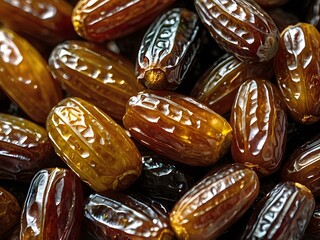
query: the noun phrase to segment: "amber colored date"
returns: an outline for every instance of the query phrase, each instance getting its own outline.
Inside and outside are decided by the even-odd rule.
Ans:
[[[248,80],[240,86],[232,108],[230,120],[234,135],[231,147],[232,156],[235,162],[242,163],[255,170],[260,174],[265,176],[275,172],[279,169],[285,151],[287,130],[287,118],[284,104],[275,86],[270,82],[263,80]]]
[[[200,32],[198,16],[193,12],[183,8],[174,8],[161,15],[149,28],[145,34],[141,44],[136,63],[137,75],[138,80],[149,89],[160,90],[172,90],[177,88],[181,83],[185,77],[194,59],[200,44],[199,39],[199,32]]]
[[[179,239],[186,239],[195,240],[202,239],[207,240],[216,238],[221,234],[245,213],[245,212],[251,205],[257,196],[259,191],[259,179],[255,172],[241,164],[228,164],[208,174],[196,185],[185,194],[176,204],[170,214],[170,219],[171,225]]]
[[[142,162],[140,154],[133,142],[128,136],[121,126],[117,124],[114,120],[91,103],[79,98],[66,98],[53,108],[48,117],[46,125],[47,130],[56,152],[67,165],[85,182],[93,189],[98,192],[102,192],[112,189],[120,189],[127,188],[141,173]]]
[[[26,199],[23,208],[21,216],[20,233],[20,240],[34,239],[37,240],[45,239],[56,240],[78,240],[83,212],[83,195],[81,182],[77,176],[70,170],[59,168],[52,168],[50,169],[44,169],[38,172],[34,177],[30,185]]]
[[[127,239],[152,240],[167,240],[174,239],[174,233],[170,226],[168,214],[165,208],[157,202],[143,198],[134,197],[118,192],[108,192],[103,195],[95,194],[90,195],[85,204],[84,208],[85,224],[88,231],[96,240],[113,239],[123,240]]]
[[[241,239],[268,239],[272,240],[283,239],[302,239],[303,234],[312,215],[315,207],[315,200],[310,190],[303,185],[291,182],[283,182],[276,185],[259,203],[255,209],[249,221],[246,229]]]
[[[134,95],[144,88],[138,82],[135,75],[134,65],[131,62],[120,55],[102,48],[95,44],[82,41],[67,41],[56,46],[51,53],[49,60],[49,66],[54,77],[61,83],[63,88],[68,92],[70,96],[74,96],[82,98],[91,102],[112,117],[120,121],[125,113],[126,104],[130,97]]]
[[[175,93],[166,91],[155,91],[148,90],[139,93],[128,101],[126,112],[123,119],[123,124],[130,132],[133,137],[152,150],[173,160],[186,164],[196,166],[204,166],[213,164],[226,153],[230,146],[232,137],[232,129],[228,122],[222,117],[197,101],[189,97]]]
[[[274,59],[274,69],[278,85],[279,88],[291,115],[297,122],[304,124],[311,124],[317,122],[320,118],[320,87],[319,83],[320,79],[320,33],[313,25],[305,23],[297,23],[299,24],[289,26],[286,29],[282,31],[279,45],[279,49]]]
[[[72,16],[72,22],[77,33],[82,37],[93,42],[102,42],[106,40],[111,40],[119,38],[129,34],[149,24],[166,8],[172,4],[176,0],[80,0],[74,8]]]
[[[22,110],[33,120],[40,123],[44,123],[51,108],[61,100],[62,96],[62,92],[60,88],[55,82],[47,68],[47,64],[35,48],[24,39],[14,32],[6,28],[0,28],[0,86],[3,90],[13,101],[17,103]]]
[[[0,179],[6,179],[24,181],[28,181],[47,163],[53,152],[53,149],[45,129],[38,125],[25,119],[6,114],[0,113],[0,167]]]
[[[195,6],[201,20],[218,44],[228,52],[234,55],[242,61],[249,63],[255,63],[272,60],[278,48],[279,33],[277,28],[271,17],[257,4],[253,1],[249,0],[231,0],[227,1],[221,0],[195,0]]]

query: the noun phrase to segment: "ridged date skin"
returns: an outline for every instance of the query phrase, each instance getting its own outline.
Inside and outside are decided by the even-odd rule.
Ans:
[[[0,2],[0,21],[9,28],[21,34],[26,34],[39,39],[50,44],[56,44],[64,40],[72,38],[76,35],[71,21],[72,6],[63,0],[21,0],[17,1],[11,0],[4,0]]]
[[[84,209],[85,223],[88,231],[95,239],[100,240],[110,239],[125,240],[131,239],[134,240],[167,240],[174,239],[174,233],[171,227],[167,211],[163,206],[156,202],[143,198],[141,199],[118,192],[109,192],[103,195],[95,194],[90,195],[85,204]]]
[[[128,101],[126,112],[123,119],[124,127],[129,130],[131,135],[143,144],[154,151],[171,159],[188,165],[199,166],[206,166],[215,163],[229,149],[232,138],[232,129],[228,122],[221,116],[192,98],[176,93],[165,91],[155,91],[147,90],[139,93]]]
[[[82,37],[93,42],[102,42],[106,40],[111,40],[119,38],[129,34],[149,24],[165,9],[175,2],[175,0],[80,0],[73,10],[72,19],[75,31]]]
[[[320,31],[320,0],[315,0],[310,3],[309,12],[307,16],[306,15],[307,22],[308,22],[313,25]]]
[[[93,189],[98,192],[102,192],[112,189],[123,189],[128,187],[141,173],[142,162],[140,154],[133,142],[127,135],[121,126],[119,125],[110,117],[92,104],[80,98],[66,98],[53,108],[48,117],[46,125],[49,137],[53,144],[55,151],[68,166],[85,182]]]
[[[199,239],[206,240],[215,239],[236,221],[240,218],[251,205],[257,196],[259,191],[259,179],[255,172],[241,164],[228,164],[208,174],[196,185],[185,194],[176,204],[170,214],[170,221],[178,239],[198,240]]]
[[[289,181],[298,182],[304,185],[310,189],[314,196],[320,196],[320,135],[307,142],[298,148],[291,154],[289,159],[287,163],[282,167],[282,171],[281,176],[283,181]]]
[[[248,80],[240,86],[231,111],[230,123],[234,132],[231,148],[232,157],[235,162],[242,163],[258,172],[262,176],[270,175],[279,169],[285,151],[287,131],[287,119],[285,106],[275,86],[270,82],[263,80]]]
[[[7,95],[33,120],[40,123],[44,123],[52,107],[62,99],[62,92],[52,77],[47,67],[47,63],[31,44],[14,32],[6,28],[0,28],[0,86]]]
[[[30,185],[23,208],[21,216],[20,233],[20,240],[40,240],[44,239],[57,240],[78,240],[79,236],[83,210],[83,194],[81,182],[79,179],[71,170],[59,168],[52,168],[39,171],[34,177]]]
[[[0,237],[18,223],[20,219],[21,211],[19,204],[17,200],[12,194],[2,187],[0,187]]]
[[[136,63],[137,79],[145,86],[149,89],[160,90],[174,90],[179,86],[185,77],[194,59],[200,44],[198,35],[200,31],[198,16],[193,12],[183,8],[174,8],[161,15],[149,28],[145,34],[140,47]]]
[[[274,59],[274,69],[280,91],[292,117],[298,122],[304,124],[311,124],[317,122],[320,118],[320,33],[313,25],[305,23],[299,23],[295,25],[289,26],[284,30],[282,31],[279,45],[279,49]]]
[[[239,60],[249,63],[255,63],[272,60],[278,48],[279,32],[270,16],[257,4],[253,1],[249,0],[231,0],[227,1],[223,0],[195,0],[195,6],[201,20],[217,43],[228,52],[235,55]]]
[[[49,66],[54,77],[61,83],[63,88],[72,96],[79,97],[91,102],[116,120],[121,120],[125,112],[126,104],[130,97],[134,95],[144,88],[138,82],[135,75],[134,65],[131,62],[120,55],[102,48],[95,44],[82,41],[67,41],[56,46],[51,53],[49,60]]]
[[[249,221],[246,229],[241,239],[255,240],[256,239],[266,239],[270,240],[283,239],[290,239],[295,240],[302,239],[303,234],[312,215],[315,207],[315,200],[310,190],[303,185],[291,182],[283,182],[276,185],[259,203],[255,209]]]
[[[264,8],[271,8],[283,5],[284,4],[289,1],[287,0],[255,0],[255,2]]]
[[[216,66],[215,64],[206,71],[196,83],[191,93],[191,96],[197,99],[217,113],[222,115],[230,111],[235,97],[240,86],[243,83],[248,79],[254,79],[259,78],[270,79],[273,74],[271,63],[247,64],[239,60],[232,55],[231,55],[221,61]]]
[[[30,181],[37,172],[46,164],[53,153],[53,148],[47,134],[46,129],[34,123],[22,118],[11,115],[0,113],[0,179],[5,179],[23,181]]]

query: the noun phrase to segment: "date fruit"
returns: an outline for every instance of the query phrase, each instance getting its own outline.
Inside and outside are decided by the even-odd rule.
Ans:
[[[275,7],[280,6],[288,2],[290,0],[253,0],[262,7],[265,8],[271,8]]]
[[[320,0],[313,0],[315,1],[311,1],[309,8],[309,12],[306,17],[308,22],[313,25],[320,31]]]
[[[142,163],[141,156],[133,142],[128,136],[121,126],[117,124],[114,120],[91,103],[79,98],[66,98],[53,108],[48,117],[46,125],[49,137],[52,142],[57,155],[85,182],[93,189],[98,192],[102,192],[112,189],[122,189],[126,188],[136,180],[141,173]]]

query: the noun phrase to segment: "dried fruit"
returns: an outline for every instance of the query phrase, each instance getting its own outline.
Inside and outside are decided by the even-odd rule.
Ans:
[[[280,6],[286,3],[287,2],[289,1],[287,0],[254,0],[256,3],[265,8],[270,8]]]
[[[316,240],[319,236],[320,232],[320,204],[318,203],[317,202],[315,209],[309,222],[305,231],[304,238],[312,240],[312,239]]]

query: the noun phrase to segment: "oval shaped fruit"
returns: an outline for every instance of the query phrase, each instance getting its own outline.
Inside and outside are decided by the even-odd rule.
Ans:
[[[142,162],[140,154],[132,141],[127,135],[121,126],[117,124],[114,120],[92,104],[80,98],[66,98],[53,108],[48,117],[46,125],[47,130],[56,152],[67,165],[85,182],[93,189],[98,192],[102,192],[111,189],[122,189],[128,187],[141,173]]]
[[[38,125],[25,119],[6,114],[0,113],[0,175],[0,179],[6,179],[24,181],[30,181],[36,173],[46,164],[53,153],[53,149],[45,129]]]
[[[135,75],[134,65],[130,61],[119,55],[92,43],[81,41],[67,41],[56,46],[51,53],[49,60],[49,64],[53,76],[61,83],[63,88],[72,96],[79,97],[92,103],[104,111],[109,115],[117,120],[121,120],[125,112],[126,104],[129,98],[144,88],[138,82]]]
[[[62,91],[52,77],[47,67],[47,63],[46,62],[32,45],[31,45],[24,39],[14,32],[6,28],[0,28],[0,86],[3,90],[13,101],[17,103],[22,110],[33,120],[40,123],[44,123],[51,108],[59,102],[62,98]]]
[[[34,177],[30,185],[21,216],[20,233],[20,240],[34,239],[71,240],[78,240],[79,236],[82,217],[83,195],[81,182],[79,179],[71,170],[59,168],[54,168],[50,169],[44,169],[38,172]]]
[[[158,19],[156,19],[146,32],[140,46],[136,63],[137,78],[147,89],[162,90],[166,89],[171,90],[176,89],[181,83],[185,77],[194,59],[200,44],[199,37],[200,30],[198,16],[191,11],[183,8],[174,8],[161,15]]]
[[[272,240],[281,239],[302,239],[303,234],[312,215],[315,207],[315,200],[310,190],[304,186],[298,183],[288,182],[283,182],[276,185],[259,203],[255,209],[249,221],[246,229],[241,239],[268,239]]]
[[[166,8],[172,4],[176,0],[80,0],[73,10],[72,19],[75,31],[82,37],[93,42],[102,42],[106,40],[111,40],[125,36],[151,23],[155,18],[158,15]]]
[[[226,153],[229,148],[232,137],[232,129],[228,122],[222,117],[205,106],[193,99],[180,94],[166,91],[155,91],[147,90],[139,93],[128,101],[126,112],[123,119],[123,123],[133,137],[152,150],[173,160],[186,164],[196,166],[203,166],[210,165],[216,162],[220,157]]]
[[[285,107],[276,87],[270,82],[263,80],[248,80],[240,86],[231,111],[230,123],[233,129],[233,138],[231,148],[232,156],[235,162],[242,163],[255,170],[262,175],[268,175],[275,172],[279,169],[285,151],[287,130],[287,119]]]
[[[195,6],[201,20],[217,43],[228,52],[234,55],[242,61],[249,63],[255,63],[272,60],[278,48],[279,32],[271,17],[257,4],[253,1],[249,0],[231,0],[227,1],[223,0],[195,0]]]
[[[197,184],[184,195],[176,204],[170,214],[170,222],[178,238],[183,239],[196,240],[201,239],[206,240],[215,239],[221,234],[237,220],[241,217],[254,201],[259,192],[259,179],[255,172],[241,164],[228,164],[208,174]]]
[[[284,30],[282,31],[279,45],[279,49],[274,60],[274,69],[277,80],[277,83],[284,100],[293,119],[302,124],[309,124],[317,122],[320,118],[320,33],[313,25],[305,23],[297,23],[299,24],[289,26]]]
[[[103,195],[95,194],[90,195],[85,204],[84,209],[85,222],[87,230],[94,238],[99,240],[110,239],[114,239],[165,240],[174,239],[174,233],[170,226],[168,214],[165,208],[161,204],[147,199],[134,197],[118,192],[109,192]]]

